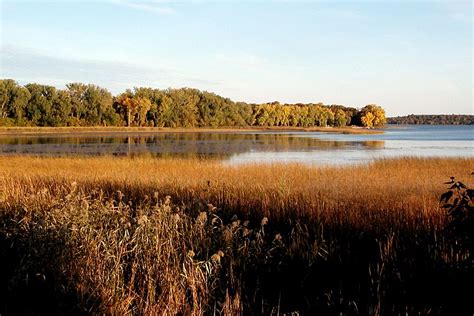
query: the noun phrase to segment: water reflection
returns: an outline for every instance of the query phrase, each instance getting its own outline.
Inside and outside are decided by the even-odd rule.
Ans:
[[[318,132],[284,132],[262,131],[255,132],[157,133],[132,133],[84,134],[0,136],[0,155],[39,155],[56,156],[79,155],[145,155],[157,157],[197,157],[211,159],[221,159],[226,163],[235,164],[259,162],[295,162],[311,164],[334,164],[363,163],[379,158],[407,156],[435,157],[448,156],[474,157],[474,126],[431,127],[423,126],[411,126],[406,128],[400,127],[386,129],[384,134],[360,135],[322,133]]]
[[[71,154],[76,155],[101,155],[105,154],[122,155],[127,155],[147,153],[162,156],[211,156],[230,157],[236,153],[257,152],[306,152],[318,150],[330,150],[348,148],[372,149],[384,147],[384,141],[346,141],[324,140],[316,138],[299,137],[299,135],[278,133],[161,133],[159,134],[141,134],[98,136],[89,135],[69,136],[34,136],[0,137],[0,153],[5,154],[65,155]]]

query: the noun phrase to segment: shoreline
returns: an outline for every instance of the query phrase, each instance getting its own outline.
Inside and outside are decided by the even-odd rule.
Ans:
[[[253,132],[317,132],[343,134],[382,134],[385,132],[380,129],[369,129],[361,127],[310,127],[306,128],[302,127],[227,127],[211,128],[207,127],[199,128],[178,128],[156,127],[0,127],[0,136],[25,136],[34,135],[61,134],[65,135],[72,134],[143,134],[166,133],[237,133],[242,132],[246,133]]]

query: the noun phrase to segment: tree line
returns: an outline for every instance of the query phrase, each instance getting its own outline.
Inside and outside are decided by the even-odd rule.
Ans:
[[[74,83],[67,84],[65,89],[58,89],[52,86],[33,83],[22,86],[10,79],[2,79],[0,83],[0,126],[139,126],[162,127],[208,127],[277,126],[300,127],[329,126],[342,127],[352,125],[370,127],[382,126],[386,121],[384,109],[376,105],[368,105],[361,109],[339,105],[325,105],[321,103],[297,104],[281,104],[277,102],[254,104],[233,101],[210,92],[190,88],[170,89],[135,88],[114,96],[107,90],[92,84]]]
[[[407,116],[401,116],[388,118],[387,121],[390,124],[408,124],[441,125],[474,125],[474,115],[460,115],[456,114],[446,115],[416,115],[412,114]]]

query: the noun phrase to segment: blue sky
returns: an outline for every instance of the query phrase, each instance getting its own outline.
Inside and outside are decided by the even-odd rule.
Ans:
[[[0,77],[16,79],[19,83],[37,82],[61,87],[70,82],[95,83],[116,94],[135,86],[148,86],[157,88],[180,87],[193,87],[214,92],[237,101],[256,102],[278,101],[283,102],[322,102],[326,104],[341,104],[359,107],[373,103],[383,106],[389,115],[402,115],[412,113],[458,113],[473,114],[472,1],[188,1],[137,1],[127,0],[95,1],[43,1],[1,0]]]

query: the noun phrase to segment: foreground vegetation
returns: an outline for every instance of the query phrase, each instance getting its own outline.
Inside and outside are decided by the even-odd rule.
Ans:
[[[115,97],[107,90],[91,84],[71,83],[63,90],[51,86],[32,83],[21,87],[12,79],[2,79],[0,83],[0,126],[122,126],[185,127],[259,126],[308,127],[322,127],[331,126],[342,127],[352,125],[371,127],[382,126],[385,122],[385,112],[380,106],[369,105],[359,110],[341,105],[305,104],[282,104],[275,102],[260,104],[249,104],[242,102],[235,102],[212,93],[188,88],[163,90],[148,88],[133,88]]]
[[[0,157],[0,252],[2,257],[1,294],[5,299],[0,307],[0,314],[26,313],[165,314],[194,315],[220,313],[228,315],[245,314],[413,315],[457,315],[473,313],[472,295],[473,267],[472,245],[461,243],[448,233],[449,218],[439,204],[439,197],[446,189],[444,182],[451,176],[465,180],[466,185],[471,185],[474,159],[414,159],[381,160],[367,166],[333,167],[307,167],[299,165],[273,165],[225,166],[215,161],[138,158],[60,158]]]

